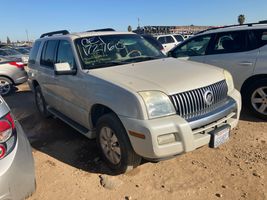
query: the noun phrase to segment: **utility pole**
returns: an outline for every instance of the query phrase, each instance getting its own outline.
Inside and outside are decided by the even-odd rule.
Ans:
[[[140,29],[140,18],[138,16],[138,26]]]
[[[26,34],[28,43],[29,43],[29,38],[28,31],[29,30],[25,29]]]

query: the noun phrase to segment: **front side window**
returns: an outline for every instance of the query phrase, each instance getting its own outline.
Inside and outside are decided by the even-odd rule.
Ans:
[[[75,67],[75,64],[73,52],[71,46],[71,44],[67,41],[63,40],[59,42],[58,51],[57,56],[56,63],[65,63],[68,62],[72,69]]]
[[[244,31],[236,31],[234,32],[230,32],[218,33],[214,42],[214,44],[212,48],[211,49],[211,54],[230,53],[232,53],[246,51],[247,44],[246,39],[246,32]]]
[[[52,40],[48,41],[44,44],[42,52],[41,61],[41,65],[45,66],[49,68],[54,68],[55,58],[55,53],[58,43],[58,41],[56,40]]]
[[[174,57],[186,57],[197,56],[201,56],[205,55],[206,51],[207,48],[211,39],[211,36],[209,35],[205,35],[207,36],[200,36],[193,38],[192,39],[177,47],[172,53]]]
[[[89,69],[106,67],[132,63],[145,61],[157,59],[165,57],[160,51],[143,38],[141,36],[128,34],[119,34],[117,35],[113,35],[93,36],[81,38],[75,40],[75,44],[84,69]]]

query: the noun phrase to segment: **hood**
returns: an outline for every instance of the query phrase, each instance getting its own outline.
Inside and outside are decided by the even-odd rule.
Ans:
[[[164,59],[160,59],[149,61],[111,67],[96,69],[89,70],[88,73],[92,75],[123,87],[126,87],[137,92],[141,91],[152,90],[158,90],[170,95],[206,86],[215,83],[224,79],[224,74],[222,69],[212,66],[205,64],[198,63],[190,61],[185,61],[172,58],[168,58]]]

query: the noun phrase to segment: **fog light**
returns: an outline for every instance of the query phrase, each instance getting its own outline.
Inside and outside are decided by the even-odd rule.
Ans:
[[[6,150],[4,146],[2,145],[0,145],[0,159],[1,159],[5,156]]]
[[[158,144],[161,145],[162,145],[175,142],[176,140],[175,134],[173,133],[169,134],[167,134],[158,136],[157,141],[158,139]]]

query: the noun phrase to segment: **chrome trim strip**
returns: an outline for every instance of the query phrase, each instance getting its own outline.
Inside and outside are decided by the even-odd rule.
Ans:
[[[225,103],[211,112],[201,115],[198,116],[194,118],[187,120],[189,123],[189,124],[192,129],[199,128],[203,126],[211,123],[224,117],[237,110],[237,104],[234,99],[233,99],[229,97]]]

